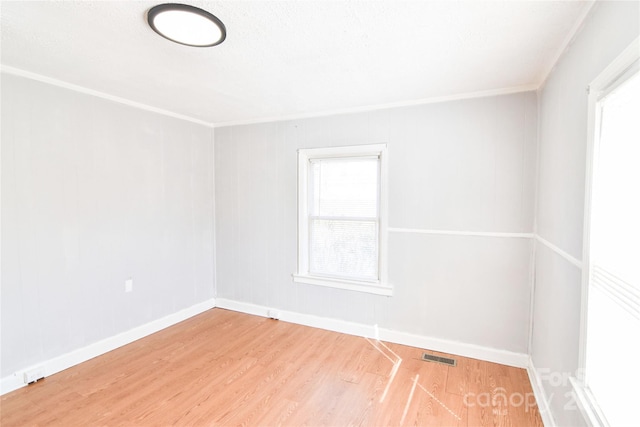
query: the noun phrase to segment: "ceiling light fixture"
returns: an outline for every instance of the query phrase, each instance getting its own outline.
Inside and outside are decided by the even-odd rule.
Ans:
[[[223,42],[226,37],[226,29],[223,23],[214,15],[202,9],[193,6],[182,4],[168,3],[155,6],[148,11],[147,18],[148,23],[153,30],[164,38],[183,45],[198,47],[208,47],[215,46]]]

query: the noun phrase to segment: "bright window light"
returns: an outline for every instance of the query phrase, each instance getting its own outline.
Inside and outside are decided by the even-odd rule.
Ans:
[[[637,334],[640,329],[640,275],[638,243],[640,239],[640,195],[638,188],[640,181],[640,145],[640,121],[640,71],[636,73],[599,102],[600,114],[599,139],[594,163],[590,241],[590,276],[588,302],[586,367],[586,384],[607,423],[612,426],[633,424],[637,417],[637,385],[640,380],[637,358],[640,347]]]

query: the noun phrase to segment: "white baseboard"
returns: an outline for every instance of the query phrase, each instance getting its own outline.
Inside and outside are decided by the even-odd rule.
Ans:
[[[113,350],[173,325],[217,306],[216,301],[212,298],[164,317],[116,335],[88,345],[73,351],[28,367],[16,372],[12,375],[0,379],[0,394],[4,394],[17,389],[26,385],[23,380],[23,373],[35,367],[42,367],[46,377]]]
[[[343,333],[347,334],[372,338],[376,335],[374,326],[370,326],[357,323],[294,312],[277,310],[280,314],[280,320],[287,322]],[[216,307],[230,310],[264,317],[268,317],[268,312],[271,308],[255,304],[220,298],[216,298]]]
[[[280,314],[280,320],[289,322],[353,335],[379,339],[384,341],[453,354],[526,369],[529,365],[529,356],[525,354],[487,347],[402,332],[382,328],[378,329],[376,325],[367,325],[294,312],[278,310]],[[268,312],[271,308],[259,305],[221,298],[216,298],[216,307],[260,316],[268,317]]]
[[[467,357],[520,368],[526,368],[528,365],[529,356],[523,353],[518,353],[500,349],[444,339],[401,332],[381,328],[379,336],[380,340],[426,349]]]
[[[542,380],[535,367],[531,358],[529,358],[529,362],[527,367],[527,371],[532,388],[544,426],[547,427],[556,427],[557,425],[551,412],[551,409],[548,404],[549,400],[542,383]]]

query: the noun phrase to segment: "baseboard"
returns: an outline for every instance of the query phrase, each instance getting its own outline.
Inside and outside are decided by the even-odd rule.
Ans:
[[[510,351],[450,340],[395,331],[381,328],[379,335],[380,340],[421,348],[467,357],[520,368],[526,368],[528,365],[529,356],[523,353],[512,352]]]
[[[277,310],[280,314],[279,320],[292,323],[323,329],[353,335],[375,338],[375,327],[352,322],[305,314],[281,310]],[[216,307],[230,310],[264,317],[268,317],[268,312],[271,308],[255,304],[220,298],[216,298]]]
[[[550,401],[547,396],[542,383],[542,379],[538,373],[537,369],[535,367],[531,358],[529,358],[529,362],[527,367],[527,371],[532,388],[544,426],[547,427],[555,427],[557,426],[548,403]]]
[[[125,345],[166,328],[215,307],[217,302],[212,298],[164,317],[116,335],[88,345],[73,351],[25,368],[0,380],[0,394],[4,394],[17,389],[26,385],[23,381],[23,373],[37,366],[43,368],[45,376],[49,376]]]
[[[379,339],[384,341],[453,354],[526,369],[529,365],[529,355],[487,347],[407,333],[377,327],[377,325],[369,325],[288,311],[279,310],[280,320],[289,322],[353,335]],[[271,308],[259,305],[221,298],[216,298],[216,307],[260,316],[268,317],[268,312]]]

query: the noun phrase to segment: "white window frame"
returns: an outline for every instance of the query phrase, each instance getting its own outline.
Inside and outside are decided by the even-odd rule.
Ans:
[[[294,282],[390,296],[392,292],[392,286],[388,283],[387,268],[387,237],[388,233],[387,212],[387,169],[387,149],[386,144],[373,144],[367,145],[303,149],[298,149],[298,262],[297,273],[293,274]],[[309,226],[308,222],[309,214],[308,191],[309,173],[311,161],[316,159],[360,157],[376,156],[380,159],[379,196],[378,264],[378,281],[363,281],[311,275],[309,271]]]
[[[631,69],[638,66],[640,59],[640,38],[637,38],[604,70],[596,78],[588,87],[588,125],[586,165],[585,194],[583,237],[582,287],[579,362],[579,368],[575,377],[571,377],[570,380],[577,405],[585,419],[593,426],[608,426],[606,419],[594,397],[589,390],[585,380],[586,371],[587,341],[588,300],[590,281],[591,262],[590,251],[591,217],[594,167],[598,157],[599,130],[601,121],[599,105],[604,96],[609,93],[625,81]]]

